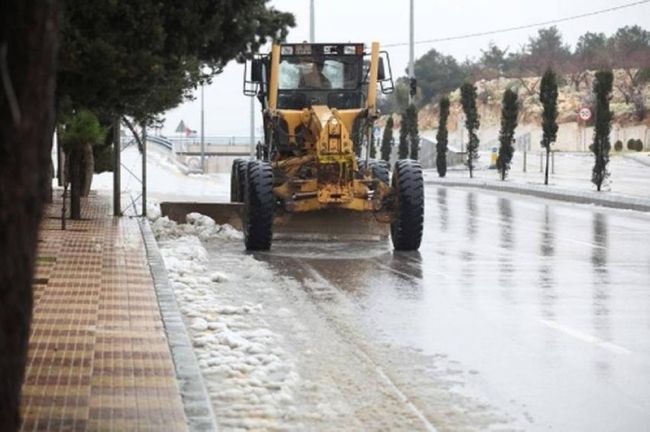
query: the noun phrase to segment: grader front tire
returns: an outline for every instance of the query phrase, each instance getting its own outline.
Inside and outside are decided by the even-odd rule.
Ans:
[[[420,164],[413,160],[398,160],[395,165],[392,180],[392,186],[396,196],[394,221],[391,225],[391,237],[394,248],[399,251],[410,251],[417,250],[420,246],[423,234],[424,212],[424,186],[422,170]]]
[[[270,250],[272,239],[272,231],[274,208],[273,185],[273,175],[270,163],[258,160],[248,161],[245,180],[243,225],[245,245],[247,250],[255,251]]]

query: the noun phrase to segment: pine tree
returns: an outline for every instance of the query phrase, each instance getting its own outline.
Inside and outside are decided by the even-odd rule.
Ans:
[[[556,141],[558,126],[556,121],[558,116],[557,103],[558,93],[557,78],[555,73],[551,69],[547,69],[542,78],[540,92],[540,100],[543,106],[542,124],[543,134],[541,146],[546,149],[545,185],[548,185],[550,152],[552,143]]]
[[[437,144],[436,145],[436,164],[439,177],[445,177],[447,169],[447,162],[446,158],[448,142],[447,120],[449,115],[449,111],[450,103],[448,97],[444,95],[439,102],[439,125],[436,137]]]
[[[401,118],[399,136],[398,159],[407,159],[409,154],[409,148],[408,137],[409,133],[408,116],[406,112],[402,114]]]
[[[410,159],[414,160],[418,160],[419,156],[419,145],[420,137],[419,139],[418,120],[418,113],[416,108],[414,104],[410,104],[407,110],[408,124],[408,130],[410,149]]]
[[[393,140],[393,119],[390,114],[386,122],[383,134],[381,146],[381,159],[389,163],[392,150]]]
[[[511,89],[507,89],[503,95],[501,117],[501,127],[499,135],[500,146],[496,165],[501,175],[501,179],[505,180],[507,173],[510,168],[514,150],[513,144],[514,142],[514,133],[517,126],[517,120],[519,107],[518,104],[518,94]]]
[[[600,192],[603,181],[610,175],[606,168],[609,161],[610,142],[609,137],[611,126],[612,115],[609,105],[613,83],[613,73],[610,71],[598,71],[595,76],[595,80],[593,89],[596,100],[594,122],[595,120],[594,135],[594,141],[591,147],[595,157],[595,161],[592,173],[592,181]]]
[[[103,141],[105,137],[105,132],[100,125],[96,116],[89,110],[82,109],[75,113],[67,122],[60,139],[67,156],[68,173],[66,175],[66,183],[69,181],[71,185],[70,215],[71,219],[79,220],[81,217],[81,198],[84,186],[82,181],[84,176],[81,170],[84,165],[83,160],[89,153],[92,154],[92,146]]]
[[[470,83],[465,83],[461,88],[461,101],[464,113],[466,118],[465,125],[468,131],[469,139],[468,146],[467,144],[468,166],[471,179],[473,176],[474,161],[478,158],[478,153],[479,139],[477,133],[480,123],[478,113],[476,106],[476,87]]]

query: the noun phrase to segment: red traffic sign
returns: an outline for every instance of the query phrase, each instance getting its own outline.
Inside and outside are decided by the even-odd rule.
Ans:
[[[592,112],[590,107],[582,107],[579,111],[578,115],[581,120],[585,122],[590,120],[592,116]]]

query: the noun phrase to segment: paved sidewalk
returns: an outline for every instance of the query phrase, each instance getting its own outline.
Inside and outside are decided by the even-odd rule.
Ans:
[[[22,430],[157,430],[182,431],[188,429],[173,362],[163,324],[140,228],[136,219],[111,217],[110,198],[92,194],[83,204],[81,221],[68,221],[67,230],[61,231],[60,202],[49,207],[41,227],[34,290],[35,296],[34,313],[25,383],[23,387],[22,411],[24,420]]]

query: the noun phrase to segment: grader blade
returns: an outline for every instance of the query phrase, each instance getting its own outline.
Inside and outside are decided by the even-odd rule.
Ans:
[[[283,240],[345,241],[376,241],[386,239],[389,234],[389,224],[378,222],[372,213],[333,209],[306,213],[287,213],[274,217],[273,234],[274,239]],[[228,224],[237,229],[242,230],[241,216],[243,209],[243,203],[210,203],[188,202],[162,202],[161,207],[162,215],[179,223],[185,223],[187,215],[194,212],[202,214],[214,219],[217,224]]]
[[[375,241],[385,239],[389,236],[389,224],[377,222],[372,212],[362,212],[332,209],[305,213],[288,213],[274,218],[274,238],[281,239],[327,241]]]

